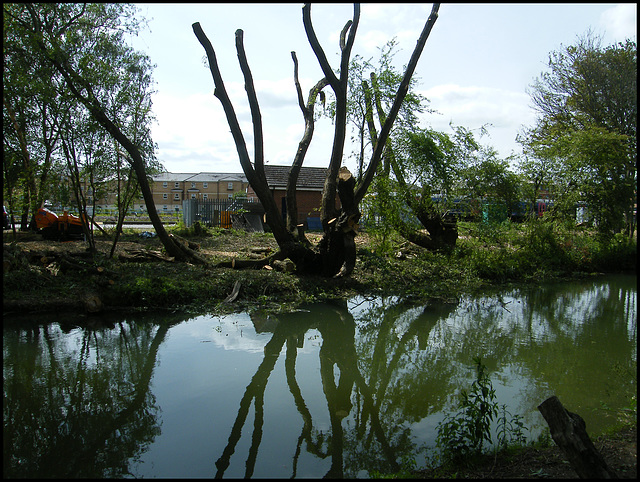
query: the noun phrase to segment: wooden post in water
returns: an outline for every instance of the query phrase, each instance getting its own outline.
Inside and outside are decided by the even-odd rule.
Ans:
[[[586,431],[586,423],[579,415],[566,410],[556,396],[552,396],[537,407],[549,426],[551,435],[556,444],[560,447],[571,465],[580,478],[596,478],[605,479],[618,478],[613,470],[608,467],[604,459],[592,443]]]

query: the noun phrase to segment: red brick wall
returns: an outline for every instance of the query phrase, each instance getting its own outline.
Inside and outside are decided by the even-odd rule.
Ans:
[[[320,217],[320,212],[319,210],[321,206],[322,193],[315,191],[298,191],[296,194],[296,199],[298,207],[298,223],[302,223],[305,222],[307,217]],[[285,191],[274,191],[274,199],[281,213],[282,211],[282,200],[285,196]]]
[[[320,217],[320,211],[322,199],[322,193],[317,191],[298,191],[296,196],[298,207],[298,224],[305,222],[307,217]],[[272,191],[276,204],[280,212],[282,212],[282,200],[285,196],[285,189]],[[257,196],[249,184],[247,192],[248,197],[253,198],[257,201]],[[340,205],[336,195],[336,206],[339,207]]]

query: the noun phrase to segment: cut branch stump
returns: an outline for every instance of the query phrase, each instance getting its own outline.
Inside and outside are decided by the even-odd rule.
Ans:
[[[564,453],[570,464],[580,478],[600,478],[605,479],[618,478],[613,470],[608,467],[604,459],[594,446],[586,431],[586,423],[579,415],[566,410],[556,396],[552,396],[537,407],[549,426],[552,438]]]

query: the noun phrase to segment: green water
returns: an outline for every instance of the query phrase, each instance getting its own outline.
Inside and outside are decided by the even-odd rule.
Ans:
[[[5,317],[3,333],[3,473],[4,477],[320,477],[324,475],[367,478],[372,470],[391,471],[406,457],[422,463],[435,441],[435,427],[453,407],[461,390],[469,388],[474,376],[472,357],[481,356],[490,373],[499,403],[523,417],[529,439],[535,439],[546,425],[535,407],[553,394],[570,410],[583,416],[592,437],[616,424],[620,413],[636,392],[637,340],[637,280],[635,276],[609,276],[582,281],[498,292],[447,304],[418,305],[393,298],[355,298],[347,301],[301,307],[301,311],[279,317],[244,313],[221,317],[156,314],[78,318],[71,316]]]

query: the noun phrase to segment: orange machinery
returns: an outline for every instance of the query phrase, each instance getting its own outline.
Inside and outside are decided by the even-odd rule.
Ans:
[[[36,226],[45,239],[58,239],[81,238],[84,233],[82,227],[82,222],[81,218],[70,214],[66,211],[60,216],[45,208],[40,208],[36,214]]]

